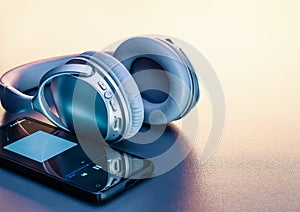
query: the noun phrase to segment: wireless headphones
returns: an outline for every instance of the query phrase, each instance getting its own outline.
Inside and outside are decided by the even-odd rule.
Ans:
[[[63,129],[74,132],[83,131],[87,134],[92,133],[96,126],[107,141],[118,141],[123,138],[128,139],[138,132],[143,122],[150,124],[164,124],[180,118],[187,114],[198,101],[200,94],[198,79],[194,69],[184,52],[169,39],[165,40],[147,37],[133,37],[121,43],[113,53],[95,52],[86,52],[76,55],[64,56],[35,62],[20,66],[11,70],[3,75],[0,80],[1,104],[9,112],[18,112],[33,110],[40,112],[54,124]],[[45,98],[45,87],[49,83],[52,96],[58,116],[52,111]],[[25,93],[38,87],[38,91],[34,96],[30,96]]]

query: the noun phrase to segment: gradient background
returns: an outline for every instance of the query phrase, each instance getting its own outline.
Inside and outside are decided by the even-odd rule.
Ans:
[[[119,39],[142,34],[164,34],[179,38],[193,45],[208,59],[216,71],[223,86],[227,108],[227,121],[222,143],[214,156],[202,169],[201,181],[189,198],[191,207],[195,209],[197,202],[197,195],[201,195],[201,205],[210,210],[249,209],[260,210],[291,209],[295,210],[300,208],[300,85],[300,61],[299,57],[300,43],[300,5],[299,1],[260,0],[246,1],[233,0],[164,1],[153,0],[149,1],[30,1],[2,0],[0,10],[0,72],[3,73],[13,67],[38,59],[90,50],[99,50]],[[203,123],[208,123],[210,115],[202,112],[209,111],[208,99],[205,94],[198,106],[203,115]],[[209,128],[204,124],[202,137],[204,139]],[[198,193],[201,185],[201,194]]]

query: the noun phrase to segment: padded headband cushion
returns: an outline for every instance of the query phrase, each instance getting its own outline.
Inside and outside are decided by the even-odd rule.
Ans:
[[[45,73],[54,68],[63,65],[71,59],[78,55],[68,55],[66,56],[52,58],[41,60],[23,65],[15,68],[5,73],[1,78],[1,83],[5,85],[9,85],[13,87],[22,92],[24,92],[38,87],[39,84],[41,79]]]
[[[192,92],[190,89],[191,87],[191,77],[184,63],[183,62],[174,50],[160,40],[146,37],[136,37],[127,40],[120,45],[115,51],[113,56],[119,60],[130,72],[138,85],[147,84],[148,78],[143,76],[142,74],[135,74],[136,70],[135,62],[140,59],[147,59],[153,61],[163,68],[163,69],[167,74],[168,82],[161,82],[157,79],[157,83],[165,83],[169,84],[169,90],[168,97],[162,102],[149,101],[149,99],[143,98],[144,109],[145,113],[144,122],[154,124],[163,124],[180,118],[186,107],[190,104]],[[164,86],[155,84],[149,89],[158,89]],[[148,63],[145,63],[144,71],[149,70]],[[143,69],[140,64],[137,68]],[[157,113],[150,113],[159,111]],[[155,68],[149,68],[154,70]]]
[[[80,55],[83,56],[87,56],[96,59],[98,64],[100,64],[104,69],[103,64],[107,66],[106,70],[109,74],[112,77],[123,92],[124,97],[129,104],[128,105],[130,110],[131,122],[130,124],[132,125],[128,133],[124,136],[128,138],[132,136],[137,133],[141,126],[143,122],[144,117],[144,113],[142,101],[138,88],[131,75],[121,63],[111,56],[109,54],[97,52],[86,52]]]
[[[31,102],[33,97],[27,96],[24,92],[37,88],[43,75],[47,73],[50,70],[56,67],[63,65],[68,61],[76,55],[67,55],[69,56],[64,56],[53,58],[46,59],[26,64],[15,68],[7,72],[1,77],[0,82],[0,94],[2,106],[9,112],[20,112],[26,110],[31,110],[32,108]],[[14,93],[10,92],[5,92],[6,86],[10,86],[16,89]]]

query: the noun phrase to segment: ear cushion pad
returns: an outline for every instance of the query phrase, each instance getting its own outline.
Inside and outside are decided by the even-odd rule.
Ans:
[[[144,122],[154,124],[163,124],[177,119],[181,117],[186,109],[190,104],[193,96],[191,76],[184,63],[175,51],[166,44],[160,40],[146,37],[137,37],[126,40],[115,51],[113,56],[117,59],[130,71],[138,85],[147,83],[147,77],[143,77],[144,74],[134,74],[135,71],[133,65],[135,61],[142,58],[151,60],[159,64],[167,74],[169,82],[164,82],[169,84],[169,89],[168,98],[162,102],[152,102],[147,99],[143,98],[144,110]],[[152,85],[151,89],[155,89],[155,85]],[[143,72],[148,69],[146,66]],[[140,70],[143,67],[139,67]]]
[[[139,90],[134,80],[130,74],[124,66],[117,60],[108,54],[99,52],[90,51],[84,53],[80,56],[86,56],[93,60],[103,67],[114,80],[119,87],[127,103],[129,110],[130,121],[131,127],[130,125],[128,133],[123,137],[127,138],[131,137],[138,132],[143,122],[144,116],[144,112],[143,105]]]

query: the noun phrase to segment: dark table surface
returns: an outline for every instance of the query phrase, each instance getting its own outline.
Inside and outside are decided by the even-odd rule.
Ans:
[[[185,211],[242,210],[295,211],[300,209],[300,155],[298,137],[293,137],[299,132],[298,126],[283,127],[286,123],[274,120],[271,125],[266,125],[264,120],[254,123],[250,120],[240,121],[240,125],[231,126],[232,120],[228,120],[222,142],[213,157],[206,163],[202,165],[199,163],[200,151],[204,144],[196,143],[188,155],[179,165],[162,175],[147,180],[112,199],[103,205],[95,206],[72,197],[0,167],[0,197],[0,205],[1,211],[32,211],[67,210],[80,211],[84,210],[117,211]],[[147,158],[154,152],[169,147],[178,135],[183,134],[175,122],[166,128],[167,133],[162,136],[162,140],[139,148],[126,143],[118,146],[127,151]],[[17,116],[32,116],[45,121],[43,117],[35,113],[7,114],[3,110],[2,123],[12,120]],[[189,144],[189,136],[185,135],[179,146],[183,149]],[[202,139],[201,129],[199,139]]]

